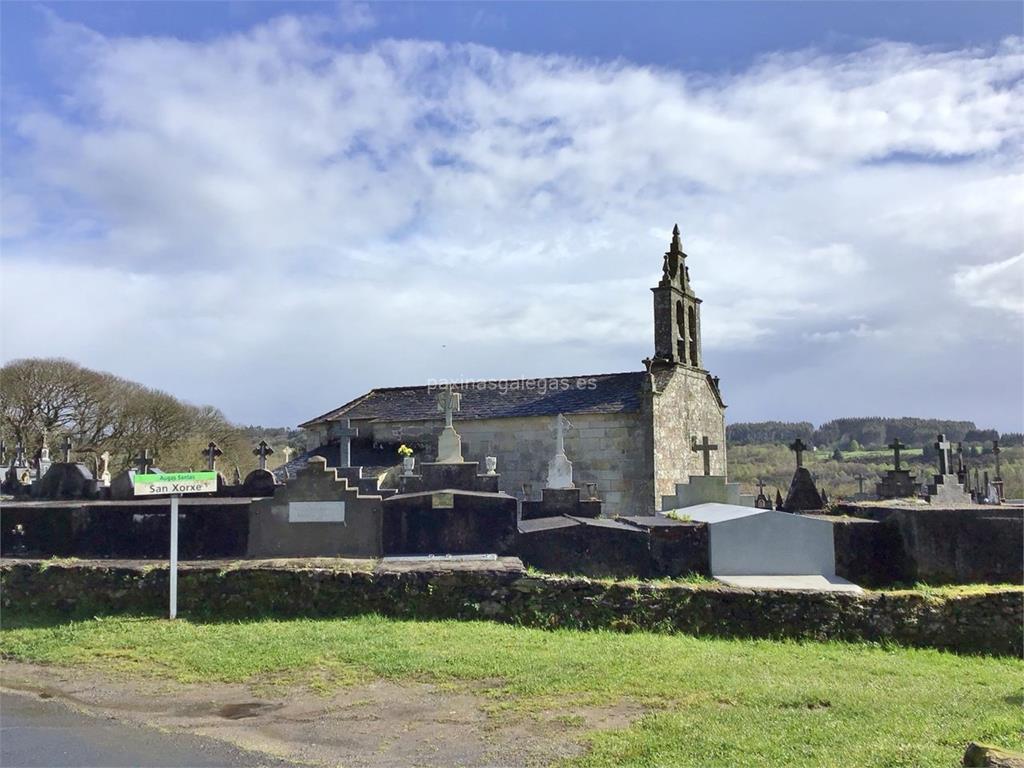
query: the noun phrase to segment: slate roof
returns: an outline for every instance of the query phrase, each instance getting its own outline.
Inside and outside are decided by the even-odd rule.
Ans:
[[[457,412],[456,420],[508,418],[580,413],[620,413],[639,412],[641,405],[641,395],[647,373],[637,372],[532,379],[534,387],[526,388],[522,381],[502,380],[471,382],[454,386],[455,391],[462,393],[461,410]],[[442,417],[437,408],[438,387],[417,386],[413,387],[377,388],[333,410],[299,425],[305,427],[346,418],[361,420],[402,421],[436,420]],[[557,387],[539,389],[541,383],[557,382]]]

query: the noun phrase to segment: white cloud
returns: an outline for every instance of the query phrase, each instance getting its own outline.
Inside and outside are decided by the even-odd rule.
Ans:
[[[829,349],[870,348],[898,364],[899,350],[927,335],[938,307],[962,306],[954,343],[1008,335],[983,306],[1020,307],[1005,276],[1021,258],[1023,44],[1014,38],[990,50],[936,51],[887,42],[844,56],[804,51],[771,56],[746,71],[718,77],[432,42],[383,40],[360,49],[328,43],[331,20],[285,17],[250,31],[198,43],[164,38],[107,38],[53,18],[64,89],[62,108],[33,108],[8,117],[25,149],[6,164],[4,184],[3,355],[64,354],[221,405],[237,419],[297,421],[376,384],[415,382],[442,375],[519,376],[636,368],[652,346],[650,294],[673,221],[680,221],[695,288],[704,299],[705,358],[714,367],[717,351],[786,348],[790,340],[830,340]],[[215,350],[193,373],[134,357],[117,343],[127,328],[143,337],[167,340],[201,333]],[[32,310],[49,301],[90,322],[55,325]],[[371,28],[368,8],[340,5],[339,16],[351,32]]]
[[[959,297],[970,305],[986,309],[995,309],[1024,314],[1024,252],[1006,260],[980,265],[967,267],[957,270],[952,279],[955,291]]]

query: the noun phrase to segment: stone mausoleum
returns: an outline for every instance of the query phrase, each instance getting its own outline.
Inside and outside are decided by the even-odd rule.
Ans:
[[[525,485],[541,489],[555,445],[552,417],[562,413],[570,423],[564,434],[565,453],[573,463],[573,479],[578,487],[592,482],[604,504],[604,515],[649,515],[660,506],[661,497],[676,494],[676,484],[688,482],[691,475],[727,475],[724,409],[718,381],[702,365],[700,300],[693,291],[677,225],[664,258],[661,281],[653,288],[655,352],[640,371],[513,381],[477,381],[453,385],[462,394],[458,422],[465,460],[483,462],[488,455],[497,458],[501,492],[522,496]],[[299,426],[311,433],[310,447],[328,458],[328,465],[344,464],[348,440],[356,433],[351,445],[367,448],[405,444],[418,448],[417,461],[431,461],[445,420],[436,407],[439,388],[428,386],[377,388]]]

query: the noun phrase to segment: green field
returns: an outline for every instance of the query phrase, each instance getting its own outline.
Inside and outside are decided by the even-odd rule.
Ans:
[[[568,766],[951,766],[957,764],[967,742],[977,739],[1021,750],[1021,684],[1024,665],[1016,659],[960,656],[934,651],[834,643],[728,640],[652,634],[534,630],[481,622],[417,622],[368,617],[348,619],[202,623],[123,617],[59,623],[8,615],[0,636],[0,653],[8,659],[87,668],[113,675],[142,675],[186,682],[212,681],[312,685],[320,692],[371,680],[425,681],[484,694],[492,718],[512,709],[522,715],[627,702],[641,705],[647,712],[629,726],[587,735],[589,749]]]

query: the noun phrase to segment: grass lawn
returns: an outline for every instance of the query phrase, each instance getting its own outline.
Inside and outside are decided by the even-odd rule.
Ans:
[[[1022,663],[1016,659],[960,656],[934,651],[832,643],[727,640],[653,634],[533,630],[484,622],[417,622],[368,617],[345,619],[199,623],[123,617],[54,623],[6,613],[0,639],[0,651],[5,658],[42,663],[96,667],[115,675],[148,675],[188,682],[217,681],[261,684],[314,681],[321,690],[373,679],[426,681],[485,693],[496,716],[509,708],[525,713],[635,701],[650,711],[627,728],[590,734],[590,750],[570,766],[951,766],[957,764],[968,740],[981,740],[1020,750]]]

